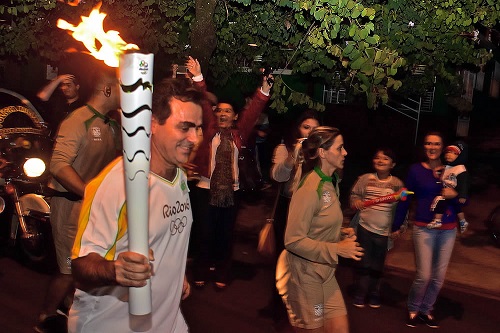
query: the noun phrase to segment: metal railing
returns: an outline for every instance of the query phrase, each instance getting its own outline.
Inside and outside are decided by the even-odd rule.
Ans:
[[[415,130],[414,144],[416,145],[419,128],[420,120],[421,113],[426,112],[432,112],[433,108],[434,99],[435,91],[435,86],[431,89],[427,90],[423,96],[417,97],[405,97],[397,94],[391,95],[390,100],[384,105],[389,109],[397,112],[415,121],[416,125]]]
[[[347,92],[345,88],[326,87],[326,85],[325,84],[323,91],[323,104],[329,103],[338,104],[346,104],[347,102]]]
[[[420,118],[420,114],[422,111],[422,96],[417,99],[409,98],[400,98],[393,97],[384,105],[389,109],[395,111],[415,121],[416,123],[415,131],[414,144],[416,145],[419,126]]]

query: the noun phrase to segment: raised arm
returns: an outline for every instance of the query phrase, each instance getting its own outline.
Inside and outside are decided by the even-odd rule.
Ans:
[[[186,66],[189,72],[191,73],[194,86],[205,95],[206,99],[203,103],[202,107],[203,113],[203,128],[205,129],[210,127],[214,123],[215,119],[212,106],[209,101],[209,98],[206,84],[203,77],[200,64],[198,60],[193,58],[189,56],[186,62]]]
[[[238,123],[238,127],[241,138],[245,144],[253,131],[255,125],[260,115],[264,109],[270,97],[269,98],[270,91],[272,87],[272,83],[270,84],[267,79],[270,78],[274,78],[271,74],[268,76],[263,76],[262,81],[262,86],[257,89],[250,101],[245,107],[245,108],[241,113],[239,117]]]
[[[275,148],[272,160],[271,175],[272,179],[278,182],[287,182],[290,178],[292,170],[294,166],[294,160],[291,153],[288,150],[285,144],[280,144]]]
[[[75,80],[75,76],[70,74],[65,74],[55,77],[57,78],[51,81],[46,85],[37,93],[37,97],[43,101],[48,101],[56,89],[58,88],[59,84],[65,80]]]

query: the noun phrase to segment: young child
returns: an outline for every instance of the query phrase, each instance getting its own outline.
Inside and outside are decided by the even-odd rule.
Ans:
[[[357,281],[353,304],[357,307],[364,307],[367,295],[369,307],[376,308],[381,307],[379,290],[381,278],[388,246],[389,237],[397,237],[399,230],[391,234],[394,210],[398,202],[384,203],[379,203],[371,206],[365,207],[363,202],[398,192],[404,186],[402,181],[396,177],[391,175],[391,171],[396,164],[395,155],[391,149],[381,148],[376,150],[373,160],[374,173],[368,173],[360,176],[351,191],[350,202],[351,207],[359,210],[359,222],[357,228],[357,240],[365,252],[356,270]]]
[[[465,144],[462,142],[458,142],[454,144],[446,147],[444,157],[446,164],[443,170],[436,170],[438,171],[442,171],[440,178],[444,187],[454,188],[458,193],[457,198],[452,199],[459,219],[460,230],[463,234],[468,227],[468,223],[462,210],[463,205],[467,202],[468,182],[468,173],[464,164],[466,160]],[[446,200],[441,196],[437,196],[434,200],[431,209],[435,212],[435,216],[432,222],[427,225],[427,228],[432,229],[442,227],[441,219],[450,200]]]

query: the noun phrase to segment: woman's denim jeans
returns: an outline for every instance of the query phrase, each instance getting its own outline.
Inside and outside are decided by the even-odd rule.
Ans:
[[[433,309],[433,307],[444,281],[447,269],[452,253],[456,236],[456,228],[448,230],[429,229],[413,225],[413,238],[415,250],[416,270],[416,276],[409,293],[408,300],[408,312],[419,312],[425,315],[429,314]]]

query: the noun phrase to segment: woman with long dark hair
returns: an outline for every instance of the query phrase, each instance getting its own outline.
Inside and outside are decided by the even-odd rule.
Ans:
[[[316,111],[308,109],[301,113],[296,121],[292,131],[285,138],[282,143],[277,146],[274,151],[270,173],[271,179],[281,184],[278,195],[274,216],[273,226],[275,235],[276,253],[279,255],[284,248],[284,241],[283,241],[287,218],[288,210],[292,194],[297,187],[302,175],[302,166],[303,158],[298,154],[302,140],[308,137],[309,133],[321,124]],[[277,320],[285,316],[285,310],[281,298],[275,288],[274,278],[271,282],[272,290],[272,297],[268,305],[260,310],[259,313],[264,316],[271,316]]]
[[[308,109],[301,114],[297,121],[291,135],[287,136],[283,142],[275,148],[272,164],[271,173],[271,178],[276,181],[283,184],[280,191],[274,219],[274,230],[275,230],[277,253],[281,253],[284,248],[283,239],[291,196],[296,189],[301,178],[302,172],[302,164],[303,160],[299,153],[302,140],[308,137],[311,131],[320,125],[318,114],[314,111]]]

